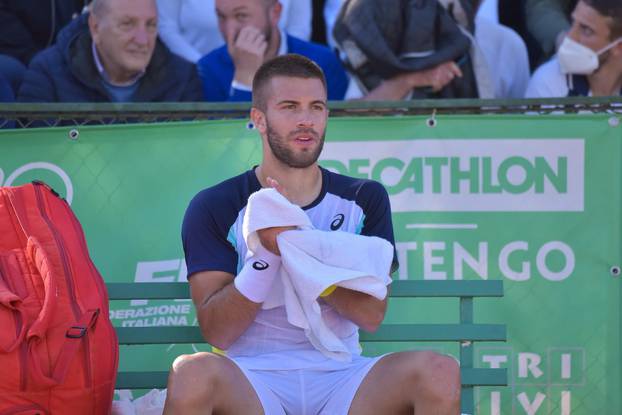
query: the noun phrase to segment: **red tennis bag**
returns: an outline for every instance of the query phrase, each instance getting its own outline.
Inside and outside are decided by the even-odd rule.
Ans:
[[[109,318],[107,290],[101,276],[90,259],[81,225],[66,202],[44,183],[37,182],[19,187],[0,187],[0,415],[16,414],[27,415],[108,415],[111,410],[118,360],[118,342]]]

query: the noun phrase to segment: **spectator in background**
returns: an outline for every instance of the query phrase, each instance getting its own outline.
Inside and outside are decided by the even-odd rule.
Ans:
[[[169,52],[157,39],[157,9],[155,0],[93,0],[91,12],[74,21],[60,33],[56,44],[42,52],[33,59],[26,74],[18,95],[18,100],[24,102],[139,102],[162,101],[201,101],[200,85],[194,66]]]
[[[337,46],[332,33],[333,28],[342,6],[345,0],[312,0],[313,4],[313,41],[318,43],[327,44],[333,51]]]
[[[305,56],[316,62],[325,73],[328,84],[328,100],[343,100],[348,82],[347,76],[336,56],[325,46],[308,42],[281,31],[278,26],[283,6],[276,0],[215,0],[220,32],[226,40],[226,45],[211,52],[199,60],[197,64],[199,75],[203,83],[204,97],[206,101],[251,101],[251,87],[254,74],[264,61],[276,56],[291,53]]]
[[[395,48],[383,56],[396,56],[394,60],[385,59],[386,67],[401,65],[399,75],[384,77],[377,87],[373,88],[365,96],[359,86],[351,83],[347,98],[382,99],[395,99],[427,97],[432,98],[440,91],[445,94],[438,97],[467,98],[475,91],[468,88],[455,89],[451,91],[443,91],[444,87],[452,88],[452,83],[474,82],[478,98],[522,98],[529,80],[529,64],[526,46],[518,34],[512,30],[478,13],[482,1],[475,0],[471,3],[457,0],[439,0],[448,11],[435,10],[438,19],[432,17],[434,3],[429,1],[428,8],[417,7],[392,13],[381,7],[375,11],[376,4],[371,0],[359,2],[348,1],[341,22],[352,28],[352,35],[364,50],[366,37],[377,37],[370,28],[372,24],[359,24],[359,20],[367,18],[378,24],[378,30],[386,40],[386,44],[393,44]],[[421,39],[432,38],[432,45],[436,46],[434,53],[405,54],[401,48],[405,42],[397,42],[393,34],[401,31],[403,36]],[[410,34],[409,27],[418,28],[424,26],[417,21],[444,21],[448,12],[460,26],[460,31],[455,33],[455,22],[449,21],[440,26],[429,25],[426,32]],[[424,69],[414,70],[424,59],[432,59],[434,54],[446,54],[452,52],[455,60],[425,66]],[[473,80],[463,79],[453,80],[463,76],[463,68],[472,71]],[[406,15],[406,25],[412,25],[403,27],[393,21],[400,20]],[[447,45],[454,46],[459,42],[463,44],[460,49],[451,51]],[[374,58],[378,48],[364,52]],[[374,69],[380,74],[382,62],[376,62]],[[344,43],[344,50],[352,47]],[[456,61],[462,61],[461,69]],[[413,70],[405,70],[412,64]],[[421,92],[426,86],[429,92]],[[469,32],[474,29],[474,36]],[[454,31],[452,36],[449,28]]]
[[[475,44],[470,54],[481,52],[483,58],[482,65],[475,68],[476,73],[480,71],[487,73],[478,77],[478,82],[482,82],[484,76],[488,77],[492,94],[488,97],[499,99],[512,98],[518,99],[523,98],[529,81],[530,75],[529,59],[526,45],[520,35],[510,28],[495,21],[490,9],[484,14],[479,12],[484,3],[491,3],[487,0],[482,1],[474,0],[476,8],[475,27]]]
[[[499,24],[499,4],[498,0],[481,0],[479,3],[479,8],[477,9],[476,18],[485,18],[489,21],[492,21]]]
[[[341,56],[350,71],[353,80],[346,95],[347,99],[389,100],[431,98],[465,98],[478,96],[477,86],[469,53],[471,43],[470,36],[464,33],[439,2],[431,1],[415,3],[398,0],[386,0],[379,2],[372,0],[346,0],[335,25],[333,34],[341,52]],[[472,13],[461,13],[466,17]]]
[[[215,11],[214,0],[157,0],[158,4],[160,37],[170,50],[189,61],[195,63],[203,56],[215,49],[222,46],[225,42],[218,29],[218,20]],[[300,39],[309,40],[311,33],[311,0],[280,0],[283,9],[279,23],[280,29]]]
[[[572,13],[573,22],[555,57],[537,69],[530,81],[526,95],[529,98],[579,96],[615,96],[622,95],[622,2],[618,0],[580,0]]]
[[[0,103],[9,103],[14,102],[14,94],[10,84],[0,73]],[[0,128],[14,128],[14,121],[8,121],[4,119],[0,118]]]
[[[0,102],[10,102],[14,101],[14,95],[10,84],[7,79],[2,76],[2,74],[0,74]]]
[[[576,0],[526,0],[525,9],[527,29],[541,48],[542,58],[545,60],[553,55],[563,39],[570,26],[570,13],[577,2]]]
[[[0,73],[10,84],[15,95],[18,91],[22,78],[31,59],[37,52],[53,44],[60,30],[83,10],[86,4],[86,0],[43,1],[38,0],[0,0]]]

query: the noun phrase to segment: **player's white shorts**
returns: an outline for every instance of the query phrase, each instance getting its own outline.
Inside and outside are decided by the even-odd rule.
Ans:
[[[251,384],[256,392],[264,409],[265,415],[347,415],[352,402],[357,391],[363,380],[373,366],[382,356],[372,358],[359,356],[354,356],[352,363],[343,363],[343,369],[335,370],[315,370],[303,369],[281,370],[251,370],[244,368],[242,363],[232,359],[240,368]]]

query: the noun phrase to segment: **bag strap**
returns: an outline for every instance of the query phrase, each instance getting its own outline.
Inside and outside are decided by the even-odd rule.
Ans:
[[[51,376],[46,375],[42,370],[35,348],[37,338],[31,338],[28,342],[28,352],[30,356],[29,362],[31,363],[32,370],[31,374],[40,384],[50,386],[55,386],[63,383],[67,374],[69,368],[84,339],[88,332],[95,324],[100,313],[100,309],[92,309],[86,311],[77,322],[71,325],[67,330],[65,334],[65,339],[53,369]]]
[[[58,383],[62,383],[64,380],[70,365],[81,343],[83,343],[83,338],[95,324],[100,313],[100,309],[90,309],[92,310],[87,310],[76,324],[71,326],[66,332],[65,337],[66,339],[57,360],[51,377]]]
[[[5,307],[20,317],[16,319],[17,333],[14,341],[4,348],[1,344],[0,347],[0,352],[9,353],[13,351],[22,341],[26,332],[25,322],[27,317],[25,312],[21,306],[22,300],[19,296],[12,292],[4,281],[2,270],[2,261],[0,261],[0,305]]]
[[[49,412],[47,410],[36,404],[26,404],[22,405],[14,406],[10,408],[0,411],[0,415],[49,415]]]
[[[43,337],[48,328],[49,322],[56,307],[55,298],[57,291],[57,284],[58,278],[47,253],[35,236],[30,236],[28,239],[26,254],[27,261],[31,264],[42,279],[44,284],[44,297],[42,303],[42,307],[38,316],[29,328],[27,338],[36,337]]]

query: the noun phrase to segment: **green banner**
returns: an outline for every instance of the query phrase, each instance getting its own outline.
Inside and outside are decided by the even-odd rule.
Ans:
[[[622,130],[619,117],[606,114],[586,115],[516,115],[412,117],[360,117],[331,119],[321,163],[334,171],[381,181],[390,193],[400,266],[395,279],[502,279],[505,284],[505,298],[476,300],[476,322],[508,324],[508,343],[476,345],[476,366],[509,368],[509,387],[477,389],[478,414],[622,415],[622,362],[620,357],[622,337],[621,181]],[[187,203],[200,190],[239,173],[260,162],[260,139],[244,120],[92,127],[0,131],[0,185],[18,185],[34,179],[45,180],[67,198],[84,226],[92,258],[108,282],[186,281],[186,270],[180,242],[180,226]],[[138,301],[114,303],[111,308],[114,324],[127,327],[196,324],[192,303],[187,300],[170,302]],[[386,320],[393,322],[457,322],[457,303],[452,300],[393,300]],[[121,370],[139,369],[147,365],[164,370],[178,354],[207,348],[203,345],[133,348],[123,350]],[[365,353],[374,355],[388,350],[429,347],[456,355],[458,347],[441,344],[415,344],[366,345]]]

